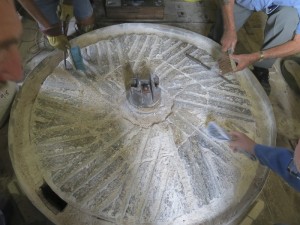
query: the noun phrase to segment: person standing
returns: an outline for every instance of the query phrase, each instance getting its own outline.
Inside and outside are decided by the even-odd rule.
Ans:
[[[18,0],[24,8],[35,20],[38,24],[40,29],[46,36],[51,46],[58,49],[65,50],[70,47],[66,32],[68,23],[73,16],[74,15],[76,19],[77,28],[80,33],[85,33],[90,31],[94,29],[95,24],[95,20],[93,12],[93,8],[89,0]]]

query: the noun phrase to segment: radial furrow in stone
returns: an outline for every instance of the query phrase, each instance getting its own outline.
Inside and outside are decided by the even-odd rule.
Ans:
[[[200,101],[200,99],[195,97],[193,101],[193,98],[187,99],[189,100],[179,99],[179,98],[174,101],[175,105],[179,105],[184,108],[190,109],[198,107],[203,109],[201,110],[204,111],[209,112],[213,112],[219,115],[224,115],[228,118],[235,118],[241,120],[247,121],[251,121],[254,120],[250,117],[249,119],[249,115],[251,115],[251,111],[250,113],[249,110],[239,107],[233,107],[226,105],[223,106],[221,102],[214,102],[213,101],[214,105],[203,102]],[[212,103],[212,101],[209,102]],[[219,111],[223,110],[222,111],[222,112]]]
[[[201,130],[199,130],[199,131],[195,137],[199,143],[199,148],[206,152],[208,151],[214,154],[218,159],[219,160],[223,162],[228,163],[231,161],[232,153],[233,152],[225,151],[224,150],[224,149],[228,149],[229,151],[229,146],[228,148],[227,143],[215,142],[217,141],[210,136],[205,131]]]
[[[151,35],[151,39],[152,43],[151,44],[151,48],[149,54],[149,58],[152,59],[156,59],[160,58],[160,53],[161,39],[158,37],[154,35]]]
[[[174,45],[170,45],[168,49],[166,49],[161,53],[162,55],[163,60],[164,60],[175,67],[176,63],[175,61],[174,62],[174,63],[171,61],[175,60],[176,60],[176,57],[173,55],[180,55],[183,53],[179,53],[178,49],[179,50],[185,51],[187,46],[187,43],[184,43],[180,41],[177,41]]]
[[[209,96],[213,98],[214,99],[219,99],[219,101],[229,102],[246,107],[246,108],[250,108],[251,107],[251,103],[250,102],[246,97],[247,96],[242,96],[240,95],[238,96],[233,93],[224,91],[220,91],[215,89],[211,89],[210,91],[209,89]]]
[[[187,73],[189,77],[195,81],[195,82],[199,82],[202,86],[207,87],[216,86],[217,84],[225,82],[224,80],[220,78],[216,72],[212,71],[196,71],[193,69],[192,71],[188,71],[188,73]],[[187,67],[184,72],[186,73],[187,71],[185,71],[190,69],[188,68]]]
[[[218,87],[218,89],[223,91],[234,93],[239,96],[245,96],[245,94],[246,94],[244,90],[240,89],[242,88],[240,87],[236,85],[237,86],[227,85],[229,84],[225,82],[221,84]]]
[[[166,221],[166,217],[174,217],[165,207],[165,191],[171,189],[172,194],[175,191],[173,187],[168,186],[168,181],[174,179],[174,168],[166,168],[172,165],[170,158],[166,158],[161,160],[157,163],[163,163],[168,164],[163,167],[159,166],[162,170],[160,173],[163,172],[162,176],[158,176],[154,177],[155,185],[150,190],[150,192],[148,192],[147,201],[143,208],[143,212],[140,218],[140,223],[144,223],[148,220],[145,218],[150,218],[150,222]],[[180,199],[184,202],[175,202],[175,199],[168,199],[168,204],[174,206],[174,211],[179,211],[178,214],[181,214],[183,210],[176,208],[179,204],[184,204],[185,199]],[[164,217],[160,217],[160,212]]]
[[[144,60],[148,58],[149,58],[149,53],[151,44],[148,43],[151,42],[151,38],[149,36],[145,36],[147,37],[143,40],[141,40],[141,45],[137,47],[139,47],[139,51],[137,53],[136,59],[133,68],[134,71],[139,70],[137,69],[140,65],[139,64]]]
[[[148,139],[147,137],[148,137],[147,133],[143,132],[141,132],[137,129],[138,130],[133,130],[133,132],[129,132],[128,135],[124,136],[124,140],[120,139],[118,142],[122,144],[123,143],[128,143],[126,144],[128,145],[124,144],[123,151],[117,152],[119,156],[118,157],[126,157],[126,162],[129,163],[130,168],[128,168],[128,170],[125,175],[124,173],[123,175],[125,179],[126,180],[134,178],[130,176],[129,176],[132,170],[136,170],[137,166],[135,166],[140,164],[139,160],[141,151],[137,151],[140,149],[143,149]],[[92,178],[94,179],[87,180],[85,187],[82,187],[77,191],[79,196],[81,192],[85,193],[85,192],[84,190],[89,190],[91,191],[87,191],[86,193],[92,191],[90,189],[95,187],[94,181],[98,182],[102,180],[106,172],[102,172],[100,173],[96,173],[98,174]],[[105,170],[106,167],[109,167],[105,164],[109,162],[105,160],[102,166]],[[116,157],[118,156],[117,155],[112,155],[112,156]],[[108,153],[110,153],[109,148],[107,152]],[[136,158],[132,157],[134,156],[138,156]],[[115,158],[111,158],[112,161]]]
[[[56,173],[61,172],[66,168],[67,164],[66,162],[71,163],[77,163],[73,161],[75,160],[74,159],[82,157],[84,153],[81,151],[76,151],[78,152],[74,152],[66,153],[62,155],[58,154],[54,156],[50,157],[45,156],[43,160],[41,160],[41,164],[42,168],[46,168],[51,171],[51,175],[55,174]]]
[[[143,50],[143,46],[147,38],[147,36],[141,35],[137,35],[137,36],[131,46],[131,48],[129,52],[128,51],[128,55],[130,59],[135,61],[138,60],[139,54],[141,50],[142,48]]]
[[[177,103],[182,102],[189,102],[193,104],[201,104],[206,105],[208,104],[208,100],[206,96],[205,97],[206,92],[205,91],[201,91],[201,87],[202,86],[198,85],[198,89],[199,89],[198,93],[196,92],[189,92],[189,88],[186,88],[185,91],[176,96],[176,101]]]
[[[188,61],[186,59],[186,53],[190,47],[190,45],[188,44],[183,44],[177,47],[180,49],[175,52],[170,54],[170,58],[166,61],[171,65],[173,66],[177,69],[180,70],[188,64]]]
[[[114,188],[121,188],[124,178],[121,178],[120,175],[123,177],[128,169],[128,165],[120,155],[105,168],[99,172],[95,178],[99,178],[97,180],[91,179],[87,181],[83,180],[83,184],[79,185],[80,188],[73,191],[73,195],[81,204],[88,205],[95,204],[99,203],[99,206],[95,206],[98,208],[102,204],[102,200],[106,200],[105,199],[110,191],[109,189],[107,190],[108,186],[109,186],[113,183],[118,183]],[[113,197],[117,197],[117,192],[112,191]],[[103,199],[99,201],[99,199]],[[106,205],[102,206],[103,207]]]
[[[120,164],[120,168],[117,166],[119,169],[123,169],[117,174],[113,173],[111,177],[107,180],[105,184],[108,184],[105,186],[101,185],[101,187],[98,187],[99,183],[95,186],[94,186],[92,191],[88,193],[80,204],[84,204],[87,208],[91,209],[91,213],[96,214],[100,214],[101,216],[103,210],[113,201],[115,200],[117,195],[120,191],[119,191],[122,186],[122,184],[124,181],[124,176],[126,172],[127,169],[126,164]]]
[[[183,132],[188,136],[194,133],[195,131],[195,127],[190,124],[188,124],[185,118],[177,112],[174,112],[174,114],[170,115],[168,119],[168,120],[176,126]],[[184,110],[181,111],[184,112]]]
[[[110,71],[108,55],[109,53],[107,52],[106,43],[108,41],[104,41],[90,47],[88,47],[91,54],[90,57],[93,59],[97,59],[96,64],[94,64],[94,67],[97,68],[97,75],[101,75],[106,74]],[[101,67],[100,67],[96,65],[101,65]]]
[[[229,112],[229,113],[233,112],[235,114],[241,114],[249,116],[252,115],[252,114],[249,108],[241,107],[231,103],[225,104],[223,103],[225,102],[218,100],[220,99],[210,99],[212,98],[208,99],[208,104],[220,108],[220,111],[224,110]]]
[[[115,134],[114,139],[112,140],[107,140],[106,138],[104,142],[102,138],[99,142],[100,143],[95,143],[89,144],[87,145],[90,150],[87,155],[87,153],[81,158],[74,159],[79,162],[76,164],[69,164],[67,168],[65,169],[64,173],[59,174],[59,173],[55,174],[55,176],[53,176],[53,180],[56,182],[60,183],[64,180],[65,181],[71,178],[73,173],[74,174],[78,173],[81,168],[79,165],[83,165],[88,164],[95,159],[98,155],[94,154],[101,149],[102,154],[108,154],[109,156],[113,155],[114,151],[112,151],[111,146],[113,145],[125,136],[130,130],[126,131],[123,131],[123,132],[119,134]],[[64,177],[63,174],[67,174]]]
[[[112,147],[108,149],[101,154],[98,155],[83,168],[76,175],[71,178],[64,184],[62,188],[67,187],[72,187],[73,191],[75,191],[79,188],[85,184],[78,183],[77,180],[82,178],[85,182],[89,182],[91,180],[95,179],[96,176],[99,176],[99,173],[111,164],[115,158],[120,157],[124,158],[125,161],[129,164],[134,164],[135,161],[134,156],[137,154],[138,150],[134,144],[139,142],[141,137],[139,134],[142,134],[137,130],[133,130],[133,131],[124,137],[124,138],[119,140],[114,144],[118,146],[119,151]]]
[[[197,201],[197,205],[200,206],[208,204],[212,199],[219,196],[219,192],[218,188],[209,176],[210,175],[209,168],[206,161],[202,154],[202,151],[199,145],[197,137],[190,137],[178,150],[180,156],[183,161],[188,174],[190,177],[190,182],[193,189],[193,193]]]

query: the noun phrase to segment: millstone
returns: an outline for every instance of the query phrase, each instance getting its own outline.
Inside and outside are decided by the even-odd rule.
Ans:
[[[29,198],[53,221],[59,224],[84,224],[82,221],[94,221],[88,224],[102,224],[104,219],[110,224],[233,224],[245,211],[257,196],[263,185],[267,174],[266,169],[242,155],[231,151],[226,142],[220,142],[210,137],[206,131],[206,126],[209,121],[215,121],[226,129],[245,132],[248,136],[263,144],[274,144],[276,130],[271,106],[264,92],[249,70],[226,75],[230,82],[225,81],[218,76],[217,56],[221,53],[219,46],[205,37],[185,30],[168,26],[149,24],[121,24],[97,30],[77,38],[73,43],[82,47],[81,52],[87,69],[86,73],[65,69],[59,53],[49,57],[37,67],[25,82],[13,106],[9,137],[11,156],[18,179]],[[125,85],[126,77],[145,72],[158,75],[161,92],[160,101],[153,107],[141,108],[135,107],[127,101]],[[56,208],[44,199],[40,191],[41,186],[46,184],[66,205],[61,209]],[[187,52],[200,60],[212,69],[207,69],[186,57]]]

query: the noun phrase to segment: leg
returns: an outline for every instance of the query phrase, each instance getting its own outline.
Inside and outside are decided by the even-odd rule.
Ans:
[[[295,8],[289,7],[280,6],[272,13],[268,17],[265,29],[265,36],[262,48],[262,50],[271,48],[284,43],[292,39],[297,25],[299,21],[298,14]],[[269,96],[271,89],[269,82],[269,70],[277,59],[266,59],[261,62],[257,62],[253,64],[254,68],[252,71],[265,90]]]
[[[95,18],[93,12],[93,8],[90,2],[90,0],[73,0],[74,12],[75,17],[77,21],[77,25],[80,31],[84,33],[90,31],[94,28],[95,20]]]
[[[50,0],[46,1],[42,0],[35,0],[35,2],[38,7],[42,13],[51,24],[51,25],[55,25],[60,23],[59,19],[56,12],[57,11],[57,7],[59,3],[59,0]],[[43,28],[39,23],[39,27],[43,29]]]
[[[299,22],[298,14],[296,9],[292,7],[286,7],[282,6],[277,9],[268,17],[265,29],[265,36],[263,44],[262,49],[268,49],[286,42],[292,40],[296,27]],[[253,65],[256,67],[267,68],[271,68],[274,63],[276,59],[268,59],[261,62],[257,62]]]
[[[218,7],[217,11],[215,24],[213,26],[208,36],[215,41],[219,43],[220,43],[223,33],[223,23],[222,12],[220,7]],[[253,12],[252,11],[240,6],[236,4],[234,6],[234,14],[236,30],[237,31],[242,27]]]

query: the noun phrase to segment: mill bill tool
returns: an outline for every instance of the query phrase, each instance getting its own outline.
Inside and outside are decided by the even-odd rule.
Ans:
[[[232,60],[230,56],[233,54],[233,50],[231,49],[230,49],[226,52],[222,53],[219,59],[218,58],[218,62],[220,73],[220,75],[224,77],[224,75],[235,70],[236,66],[235,62]]]
[[[206,68],[206,69],[211,70],[211,66],[210,68],[209,66],[205,64],[201,61],[198,59],[187,53],[186,52],[186,56],[191,60],[201,65]],[[218,74],[219,76],[220,77],[224,80],[229,83],[233,83],[232,82],[222,75]]]
[[[64,56],[63,54],[64,60],[64,66],[66,70],[67,68],[67,62],[66,57],[67,59],[67,53],[68,53],[71,59],[71,62],[74,68],[77,70],[85,71],[85,65],[84,65],[81,53],[79,46],[71,46],[71,47],[64,51]],[[68,29],[69,21],[70,21],[68,16],[65,21],[62,21],[63,32],[67,37]]]

